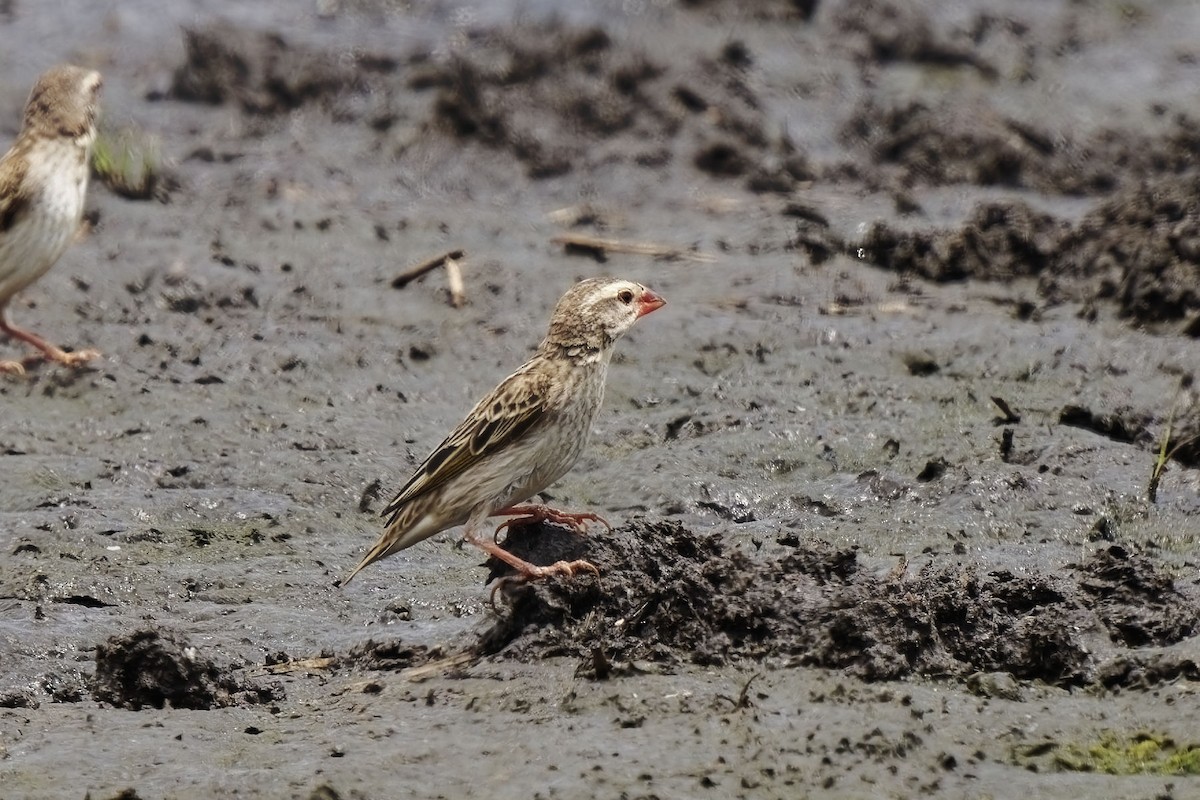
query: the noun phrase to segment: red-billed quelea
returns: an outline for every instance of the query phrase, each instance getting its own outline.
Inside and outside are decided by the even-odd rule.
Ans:
[[[423,462],[382,513],[388,520],[385,532],[344,580],[343,585],[368,565],[452,527],[465,524],[465,539],[510,566],[525,580],[597,568],[585,561],[560,562],[539,567],[514,556],[480,531],[489,516],[515,516],[497,528],[550,520],[583,533],[586,520],[604,521],[592,513],[573,514],[525,502],[569,471],[583,450],[602,401],[608,367],[616,340],[643,316],[665,305],[664,299],[644,286],[625,280],[598,278],[578,282],[558,301],[546,336],[531,359],[480,400],[446,439]]]
[[[66,65],[52,68],[39,77],[26,104],[22,130],[10,150],[0,160],[0,331],[35,346],[49,359],[75,367],[99,356],[98,351],[86,350],[68,353],[27,330],[19,329],[9,322],[6,309],[14,295],[41,277],[59,259],[78,232],[83,211],[89,173],[91,148],[96,136],[96,119],[101,76],[97,71]],[[0,372],[24,373],[24,365],[20,361],[0,361]]]

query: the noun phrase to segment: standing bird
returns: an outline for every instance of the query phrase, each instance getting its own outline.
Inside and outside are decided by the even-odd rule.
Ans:
[[[368,565],[450,528],[465,523],[465,539],[513,568],[527,580],[572,573],[583,568],[599,573],[588,561],[559,562],[546,567],[529,564],[478,533],[489,516],[515,515],[496,529],[545,521],[565,524],[582,534],[587,520],[605,521],[591,513],[574,514],[524,502],[570,471],[586,444],[594,419],[602,403],[606,374],[616,340],[643,316],[665,305],[663,298],[638,283],[600,277],[579,282],[566,292],[555,308],[548,331],[532,358],[481,399],[441,444],[423,462],[382,513],[388,520],[384,533],[343,582],[342,586]]]
[[[40,349],[46,358],[74,367],[99,356],[95,349],[68,353],[31,332],[13,326],[7,318],[6,308],[14,295],[37,280],[58,260],[78,231],[83,211],[90,166],[91,149],[96,135],[96,120],[101,76],[97,71],[66,65],[51,68],[39,77],[25,106],[22,130],[11,148],[0,160],[0,331]],[[0,361],[0,372],[24,373],[24,366],[20,361]]]

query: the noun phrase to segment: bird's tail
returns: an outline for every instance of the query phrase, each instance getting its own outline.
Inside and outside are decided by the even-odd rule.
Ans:
[[[338,585],[343,587],[360,571],[367,566],[394,553],[407,548],[433,535],[448,526],[439,524],[429,513],[414,521],[407,520],[401,513],[383,533],[358,564]]]
[[[340,581],[338,585],[343,588],[357,573],[370,564],[385,557],[388,553],[389,542],[385,538],[381,538],[366,554],[362,559],[345,578]]]

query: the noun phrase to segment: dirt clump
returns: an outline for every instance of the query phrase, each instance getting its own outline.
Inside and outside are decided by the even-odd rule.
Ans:
[[[941,282],[975,278],[1004,281],[1017,277],[1037,275],[1051,263],[1068,228],[1066,224],[1019,202],[995,202],[981,205],[959,229],[909,232],[898,231],[886,223],[875,223],[860,243],[866,258],[880,266],[902,273],[913,273],[930,280]]]
[[[238,681],[228,669],[222,670],[211,660],[201,655],[184,639],[169,632],[145,629],[125,636],[115,636],[96,647],[96,670],[92,690],[93,700],[136,711],[146,707],[161,709],[165,707],[207,710],[241,704],[255,705],[283,699],[282,685],[261,686]]]
[[[992,202],[981,204],[959,228],[936,230],[900,230],[887,223],[875,223],[857,245],[866,259],[882,267],[940,282],[977,278],[1002,282],[1024,276],[1038,276],[1038,292],[1049,303],[1077,302],[1089,305],[1099,301],[1115,301],[1121,315],[1138,324],[1175,323],[1186,319],[1185,332],[1195,329],[1200,302],[1200,172],[1189,176],[1141,184],[1117,193],[1073,226],[1019,202]]]
[[[832,15],[831,23],[839,36],[851,41],[859,52],[858,59],[862,65],[875,65],[898,61],[941,66],[969,66],[989,77],[996,77],[996,69],[978,56],[970,31],[939,31],[928,11],[912,4],[887,0],[868,0],[863,2],[839,6]]]
[[[893,167],[902,186],[937,185],[960,183],[988,186],[1022,187],[1039,180],[1044,160],[1054,149],[1046,137],[1011,120],[1001,118],[991,109],[937,108],[916,100],[904,106],[882,107],[870,98],[858,108],[844,126],[843,136],[849,145],[866,144],[877,164]]]
[[[1140,182],[1180,176],[1193,170],[1195,149],[1200,146],[1195,123],[1182,113],[1151,135],[1104,128],[1079,139],[1004,115],[987,104],[962,102],[933,104],[920,100],[891,105],[867,97],[842,124],[841,135],[848,147],[865,147],[880,172],[863,171],[861,166],[845,166],[848,171],[861,173],[872,183],[906,188],[960,184],[1028,189],[1053,195],[1076,196],[1104,195]]]
[[[363,88],[365,77],[394,70],[397,64],[389,58],[361,55],[346,58],[290,44],[279,33],[250,31],[226,22],[183,29],[186,59],[175,71],[169,95],[176,99],[213,104],[235,102],[247,113],[265,115],[285,113],[313,101],[335,102],[339,95]]]
[[[754,58],[745,45],[731,41],[716,55],[695,59],[681,70],[670,69],[636,49],[617,46],[603,29],[548,22],[539,25],[497,29],[473,37],[472,47],[445,63],[431,61],[410,75],[410,89],[436,89],[429,127],[512,154],[535,180],[622,162],[653,169],[669,165],[673,151],[691,151],[691,164],[713,177],[742,179],[753,192],[788,191],[811,174],[806,161],[785,136],[771,135],[764,111],[746,80],[745,68]]]
[[[389,671],[407,668],[425,663],[440,652],[420,645],[407,644],[398,639],[380,640],[370,639],[353,647],[343,659],[339,659],[340,665],[351,666],[361,669]]]
[[[1053,262],[1056,269],[1042,277],[1040,291],[1049,296],[1061,293],[1070,297],[1089,296],[1116,301],[1122,315],[1135,321],[1149,323],[1178,321],[1200,312],[1200,173],[1194,172],[1184,177],[1174,177],[1138,184],[1120,192],[1086,215],[1078,226],[1062,240]]]
[[[1131,648],[1171,645],[1195,634],[1200,628],[1200,609],[1175,588],[1173,580],[1159,569],[1145,556],[1131,553],[1120,545],[1114,545],[1097,552],[1084,564],[1077,568],[1081,574],[1079,586],[1090,599],[1090,605],[1103,622],[1113,641]]]
[[[1080,578],[984,569],[968,563],[929,564],[908,577],[903,566],[883,576],[861,570],[855,551],[784,536],[768,556],[734,546],[721,533],[699,536],[677,523],[637,520],[607,536],[578,537],[550,527],[530,526],[513,530],[505,546],[535,564],[585,557],[602,571],[599,580],[584,574],[519,586],[506,592],[512,607],[481,639],[478,648],[523,661],[574,654],[589,663],[653,662],[710,664],[768,659],[844,670],[867,681],[902,679],[914,675],[964,678],[976,672],[1003,672],[1060,686],[1084,685],[1097,679],[1100,662],[1089,643],[1095,631],[1108,630],[1116,648],[1179,641],[1193,630],[1200,608],[1195,597],[1184,596],[1145,558],[1132,558],[1117,549],[1103,551],[1079,568]],[[1147,597],[1158,590],[1164,599],[1148,606]],[[495,563],[494,575],[505,574]]]

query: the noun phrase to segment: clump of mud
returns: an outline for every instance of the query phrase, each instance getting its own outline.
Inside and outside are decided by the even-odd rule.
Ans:
[[[1091,599],[1090,605],[1103,622],[1113,640],[1131,648],[1150,646],[1167,646],[1200,632],[1200,609],[1176,589],[1172,580],[1156,568],[1147,557],[1132,554],[1121,546],[1115,545],[1098,552],[1086,563],[1078,567],[1080,590]]]
[[[861,570],[854,551],[783,537],[774,556],[748,552],[717,534],[700,536],[673,522],[636,521],[606,536],[583,538],[543,525],[513,530],[504,546],[535,564],[585,557],[602,570],[600,580],[585,574],[522,585],[506,592],[510,610],[480,638],[480,649],[528,662],[551,656],[578,656],[594,664],[645,661],[706,664],[768,659],[844,670],[865,680],[893,680],[916,674],[962,678],[976,672],[1004,672],[1061,686],[1083,685],[1098,679],[1100,663],[1090,644],[1105,632],[1117,650],[1145,643],[1168,644],[1193,634],[1200,616],[1198,598],[1181,594],[1148,560],[1115,547],[1100,552],[1074,572],[1061,575],[1019,574],[1004,570],[985,571],[969,563],[925,567],[910,577],[902,567],[882,576]],[[492,564],[495,576],[505,574],[500,565]]]
[[[175,71],[170,94],[177,99],[214,104],[236,102],[245,112],[267,115],[284,113],[312,101],[331,100],[341,93],[361,87],[371,74],[396,69],[395,62],[387,58],[357,55],[347,58],[291,45],[281,36],[275,33],[249,31],[227,22],[218,22],[203,26],[187,28],[183,31],[186,59]]]
[[[954,102],[931,105],[918,100],[890,106],[868,98],[851,114],[842,127],[842,137],[849,146],[865,146],[880,174],[867,173],[876,184],[896,183],[905,187],[947,185],[956,183],[1029,189],[1052,194],[1072,196],[1101,195],[1143,181],[1184,174],[1193,169],[1195,148],[1200,144],[1194,121],[1182,114],[1164,126],[1165,130],[1154,136],[1104,129],[1081,141],[1002,115],[989,105]]]
[[[864,65],[901,61],[942,66],[970,66],[989,77],[994,77],[998,71],[976,54],[978,40],[966,31],[948,32],[938,30],[935,18],[918,5],[894,0],[866,0],[851,4],[844,4],[834,10],[830,21],[840,36],[859,52],[858,61]]]
[[[115,636],[96,648],[96,670],[92,692],[94,700],[133,710],[149,707],[161,709],[165,707],[207,710],[239,704],[259,704],[283,699],[283,690],[281,685],[259,686],[240,682],[227,670],[220,669],[209,659],[202,656],[187,641],[168,632],[141,630],[125,636]]]
[[[401,95],[430,97],[425,109],[412,112],[432,137],[447,136],[511,154],[535,180],[624,161],[652,170],[671,164],[678,152],[688,153],[691,166],[714,177],[738,180],[752,191],[786,193],[813,176],[807,161],[779,126],[769,119],[748,75],[754,54],[737,39],[678,68],[653,59],[641,51],[616,42],[601,27],[581,27],[555,22],[465,32],[471,45],[448,58],[417,50],[398,58],[367,54],[353,56],[294,46],[275,33],[246,31],[225,23],[184,29],[185,61],[176,69],[170,94],[177,99],[215,104],[233,102],[252,115],[276,115],[313,102],[327,108],[343,121],[366,114],[377,131],[385,132],[397,116],[393,99]]]
[[[1018,121],[1001,117],[988,107],[963,108],[961,104],[931,107],[918,101],[896,106],[881,106],[871,99],[859,106],[843,126],[842,134],[848,145],[866,145],[874,162],[886,168],[900,185],[907,187],[964,183],[976,185],[1033,188],[1056,193],[1077,194],[1099,191],[1112,186],[1111,174],[1082,175],[1077,167],[1068,183],[1054,173],[1058,159],[1074,165],[1075,159],[1055,147],[1052,137]]]
[[[532,178],[545,178],[621,160],[652,168],[668,164],[677,150],[690,150],[693,166],[714,176],[742,180],[753,191],[788,191],[811,174],[805,160],[784,136],[771,134],[766,117],[745,78],[745,67],[754,57],[742,43],[730,42],[718,53],[678,72],[633,49],[617,45],[601,28],[578,28],[556,23],[491,30],[475,38],[470,49],[447,64],[431,63],[409,80],[411,89],[436,89],[432,125],[457,137],[508,152],[524,164]]]
[[[878,222],[858,244],[867,259],[883,267],[941,282],[977,278],[1002,281],[1021,276],[1038,276],[1040,293],[1048,303],[1116,301],[1122,315],[1138,323],[1166,323],[1190,319],[1183,332],[1200,337],[1200,193],[1200,173],[1131,187],[1095,208],[1075,228],[1020,203],[983,203],[959,229],[903,231]]]
[[[1125,317],[1149,323],[1179,320],[1200,312],[1200,174],[1193,174],[1139,184],[1120,192],[1087,214],[1076,229],[1061,243],[1054,270],[1043,277],[1040,291],[1049,296],[1058,291],[1074,295],[1072,283],[1082,283],[1098,298],[1115,299]]]
[[[411,667],[426,663],[433,657],[441,653],[437,650],[431,650],[425,646],[407,644],[397,639],[378,641],[371,639],[352,647],[346,657],[340,660],[341,664],[367,670],[375,670],[392,671]]]
[[[884,223],[874,224],[860,244],[866,258],[877,265],[903,273],[914,273],[930,280],[942,282],[975,277],[990,280],[1003,280],[1040,274],[1056,255],[1069,227],[1065,224],[1020,202],[997,202],[980,205],[959,229],[939,231],[901,232]]]

